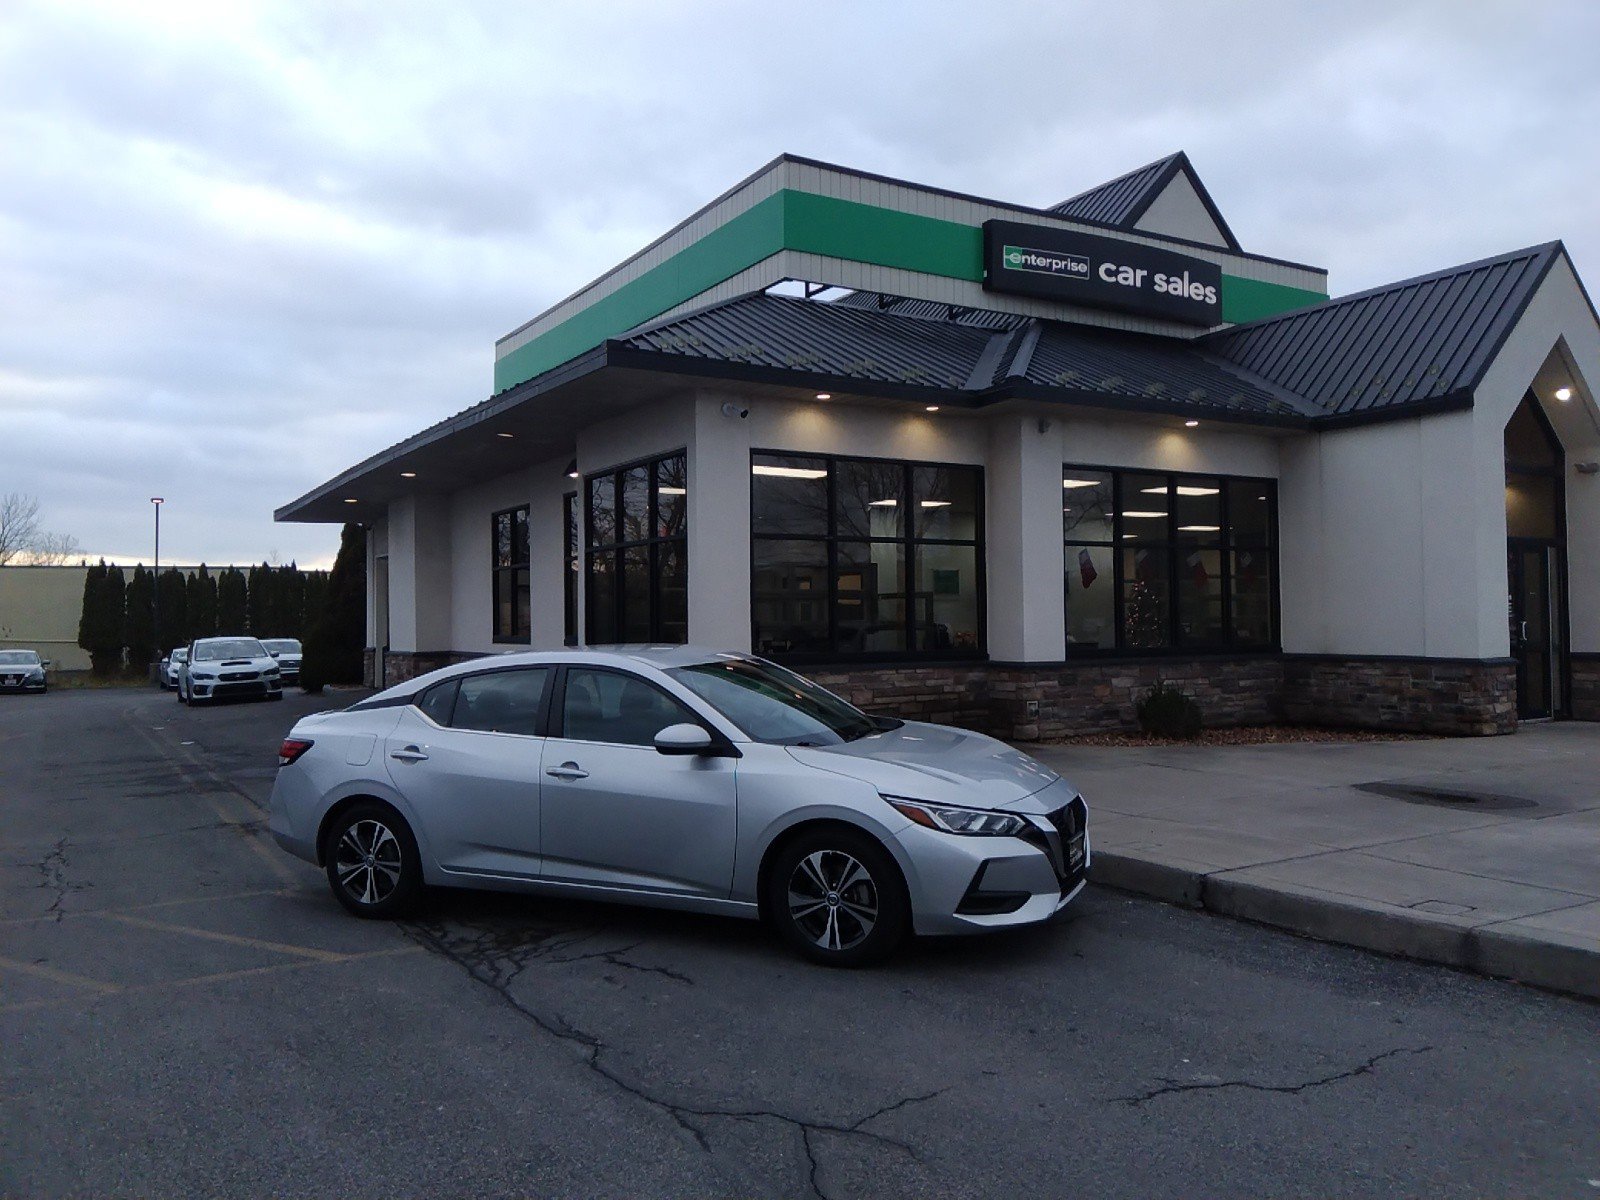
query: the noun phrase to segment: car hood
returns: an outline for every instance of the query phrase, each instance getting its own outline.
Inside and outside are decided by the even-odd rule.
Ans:
[[[213,659],[193,661],[182,665],[189,666],[195,670],[210,671],[264,670],[277,666],[278,662],[269,656],[264,657],[243,657],[220,660]]]
[[[908,722],[897,728],[839,745],[823,747],[787,747],[790,754],[800,763],[868,783],[881,793],[934,802],[986,808],[1016,808],[1020,811],[1047,811],[1062,804],[1054,788],[1044,807],[1026,803],[1060,778],[1054,771],[1009,745],[981,734],[928,723]]]

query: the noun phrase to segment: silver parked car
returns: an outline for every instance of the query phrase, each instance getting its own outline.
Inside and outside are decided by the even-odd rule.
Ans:
[[[50,660],[42,660],[36,651],[19,649],[0,649],[0,691],[35,692],[42,694],[47,691],[46,671],[50,665]]]
[[[286,684],[298,683],[303,653],[301,641],[293,638],[262,638],[262,644],[278,663],[282,680]]]
[[[269,826],[283,848],[324,868],[338,901],[358,916],[391,917],[407,912],[427,884],[560,894],[766,919],[800,952],[820,962],[850,966],[880,958],[909,934],[971,933],[1044,921],[1080,891],[1090,856],[1084,801],[1069,783],[1030,757],[988,736],[936,725],[871,717],[795,673],[751,656],[681,647],[617,647],[496,656],[431,672],[345,709],[304,717],[282,743]]]
[[[197,640],[191,643],[187,660],[180,665],[177,677],[178,698],[181,703],[192,706],[230,697],[253,697],[268,700],[282,700],[281,680],[277,662],[257,639],[248,637],[216,637]]]
[[[189,650],[187,646],[175,648],[160,661],[158,672],[158,682],[163,691],[177,687],[179,668],[188,658]]]

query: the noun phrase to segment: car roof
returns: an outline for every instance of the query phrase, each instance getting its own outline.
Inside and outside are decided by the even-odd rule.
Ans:
[[[750,660],[750,654],[698,646],[675,644],[615,644],[539,651],[515,651],[484,655],[431,671],[395,685],[361,702],[359,706],[374,706],[373,702],[385,698],[410,696],[425,687],[448,678],[477,671],[527,665],[566,664],[623,667],[650,666],[661,670],[729,658]]]

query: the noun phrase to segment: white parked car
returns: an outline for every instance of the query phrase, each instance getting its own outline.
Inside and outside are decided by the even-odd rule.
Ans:
[[[280,671],[277,662],[257,639],[249,637],[218,637],[195,640],[190,646],[188,660],[180,665],[177,680],[178,700],[191,706],[231,697],[252,697],[267,700],[282,700]]]
[[[278,662],[283,683],[288,684],[298,683],[303,653],[301,641],[293,638],[262,638],[262,644]]]
[[[177,687],[178,671],[182,664],[187,661],[189,652],[188,646],[175,648],[161,660],[158,671],[158,683],[163,691]]]

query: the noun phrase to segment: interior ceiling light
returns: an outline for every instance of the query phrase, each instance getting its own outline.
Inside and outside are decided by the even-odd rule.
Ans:
[[[1206,496],[1219,494],[1221,489],[1193,486],[1179,485],[1174,489],[1179,496]],[[1141,489],[1141,494],[1168,494],[1169,490],[1166,486]]]
[[[1178,527],[1180,532],[1220,532],[1220,526],[1212,525],[1186,525]]]
[[[687,489],[683,487],[667,486],[663,485],[658,488],[658,493],[662,495],[683,496],[687,494]]]
[[[504,439],[512,439],[515,435],[509,432],[497,432],[496,437]]]
[[[1193,428],[1199,426],[1199,421],[1196,419],[1189,419],[1184,422],[1186,427]]]
[[[359,501],[355,498],[345,498],[343,503],[350,504],[355,504]]]
[[[882,499],[869,502],[868,507],[898,507],[898,500],[894,499]]]
[[[952,502],[947,500],[924,500],[919,503],[922,508],[939,508],[951,506]]]
[[[1561,402],[1569,402],[1572,396],[1572,388],[1563,386],[1555,390],[1554,395],[1557,400]]]
[[[1124,511],[1121,515],[1126,518],[1165,518],[1168,514],[1164,511]]]
[[[813,480],[825,478],[827,473],[824,469],[801,468],[763,464],[754,464],[751,469],[754,475]]]
[[[1071,489],[1100,486],[1100,482],[1094,480],[1064,479],[1062,487],[1066,489]]]
[[[400,473],[402,478],[410,479],[415,478],[417,473],[413,471],[403,471]]]

